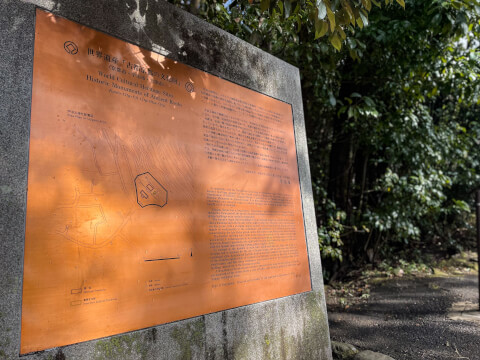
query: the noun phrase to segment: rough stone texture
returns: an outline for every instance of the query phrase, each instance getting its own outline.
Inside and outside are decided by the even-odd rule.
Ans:
[[[34,34],[34,9],[30,6],[12,1],[1,1],[0,6],[0,79],[1,88],[0,95],[0,283],[0,358],[10,358],[19,351],[19,329],[20,331],[23,254],[27,176],[30,105]]]
[[[298,359],[331,359],[331,354],[312,194],[298,69],[160,0],[1,0],[0,5],[0,103],[0,252],[0,358],[18,358],[20,339],[21,299],[29,134],[35,11],[36,6],[149,49],[226,79],[292,104],[293,111],[312,284],[312,292],[212,314],[125,334],[28,355],[24,359],[190,359]]]
[[[339,342],[335,341],[331,341],[331,345],[333,357],[335,359],[344,360],[351,359],[359,352],[353,345],[346,343]]]
[[[391,357],[380,353],[379,353],[368,350],[366,350],[358,353],[353,359],[356,360],[396,360]]]
[[[317,326],[326,319],[326,315],[322,310],[321,305],[324,301],[323,293],[311,293],[292,296],[212,314],[206,315],[206,325],[207,359],[320,359],[331,358],[331,350],[321,345],[323,337],[328,336],[328,329]]]

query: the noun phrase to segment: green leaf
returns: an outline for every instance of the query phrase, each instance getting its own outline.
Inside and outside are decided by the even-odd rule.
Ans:
[[[452,199],[456,207],[464,211],[469,212],[470,212],[470,208],[468,204],[464,201],[460,200]]]
[[[317,19],[316,18],[315,25],[315,40],[319,38],[324,36],[327,33],[328,29],[328,25],[326,21],[321,21]]]
[[[286,19],[290,17],[291,7],[291,1],[289,0],[284,0],[285,17]]]
[[[329,92],[329,101],[332,106],[336,106],[336,101],[335,97],[334,97],[332,92]],[[340,42],[340,46],[341,48],[341,44]],[[338,39],[338,36],[337,37]]]
[[[342,3],[342,5],[345,10],[347,15],[348,15],[349,21],[354,27],[355,23],[355,16],[354,12],[351,7],[349,3],[345,1],[345,2]]]
[[[327,8],[324,2],[320,0],[317,0],[316,4],[318,11],[318,18],[319,20],[323,20],[327,15]]]
[[[356,19],[357,23],[358,26],[362,29],[364,26],[362,19],[360,17]]]
[[[300,1],[295,8],[294,13],[294,15],[297,15],[298,13],[301,9]],[[302,19],[298,18],[297,17],[297,21],[299,21]]]
[[[403,0],[396,0],[398,4],[400,4],[405,10],[405,1]]]
[[[261,0],[260,9],[263,11],[265,11],[269,9],[270,5],[270,0]]]
[[[368,11],[372,10],[371,9],[371,1],[369,0],[361,0],[361,1],[363,5],[367,10]]]
[[[341,40],[340,39],[337,34],[338,33],[334,33],[329,39],[331,43],[334,47],[336,50],[340,51],[342,46]]]
[[[353,117],[354,117],[354,109],[353,107],[349,107],[348,110],[347,114],[349,119]]]
[[[330,25],[330,29],[332,33],[334,31],[336,26],[335,15],[330,8],[331,7],[327,7],[327,14]]]
[[[280,1],[279,0],[278,5],[280,12],[280,13],[283,17],[284,12],[284,8],[283,3],[284,2]]]
[[[360,17],[362,20],[362,22],[364,26],[368,26],[368,15],[365,10],[361,9],[361,11],[359,13]]]

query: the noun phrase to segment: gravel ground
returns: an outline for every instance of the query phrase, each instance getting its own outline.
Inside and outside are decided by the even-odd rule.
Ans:
[[[469,276],[450,277],[400,278],[389,280],[373,288],[368,303],[350,306],[346,311],[336,307],[328,307],[331,340],[349,343],[361,348],[386,354],[397,360],[438,359],[461,359],[480,360],[480,323],[461,321],[454,321],[447,318],[448,310],[454,302],[470,301],[478,304],[478,275],[467,275]]]

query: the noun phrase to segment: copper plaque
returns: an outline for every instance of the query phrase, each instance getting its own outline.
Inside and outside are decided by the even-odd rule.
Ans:
[[[291,107],[287,104],[113,37],[38,9],[36,24],[24,271],[21,341],[21,354],[89,340],[311,290]]]

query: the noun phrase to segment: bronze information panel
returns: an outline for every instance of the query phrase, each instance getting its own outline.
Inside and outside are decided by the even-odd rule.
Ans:
[[[113,37],[38,9],[36,23],[23,294],[21,354],[112,335],[311,290],[291,107],[287,104]]]

